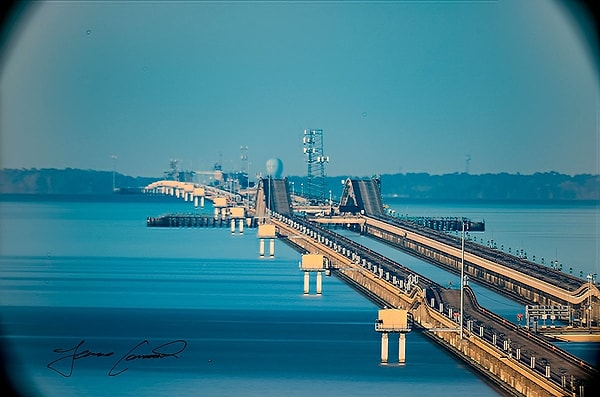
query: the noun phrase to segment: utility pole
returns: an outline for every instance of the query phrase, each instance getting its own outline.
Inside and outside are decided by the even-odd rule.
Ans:
[[[114,193],[116,190],[116,164],[117,156],[115,155],[111,155],[111,157],[113,161],[112,183],[112,189]]]

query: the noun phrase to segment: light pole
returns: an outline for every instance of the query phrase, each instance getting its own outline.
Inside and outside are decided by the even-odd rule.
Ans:
[[[592,330],[591,329],[591,294],[592,278],[592,274],[588,274],[587,276],[588,284],[588,300],[587,311],[587,317],[588,329]]]
[[[116,164],[117,156],[115,155],[111,155],[111,157],[113,161],[113,165],[112,180],[112,184],[113,192],[117,191],[116,190]]]
[[[250,206],[250,162],[248,162],[247,167],[247,207],[248,209]]]
[[[462,222],[461,251],[461,258],[460,287],[460,312],[459,325],[460,339],[463,339],[463,321],[464,299],[464,254],[465,234],[465,230],[466,222],[464,219]]]
[[[271,187],[272,189],[271,180],[271,173],[269,173],[268,178],[269,183],[268,194],[268,204],[267,213],[269,221],[270,223],[271,204],[272,206],[271,199]]]
[[[250,163],[248,160],[248,146],[242,146],[240,147],[241,153],[242,169],[244,161],[246,164],[247,177],[246,186],[246,196],[247,204],[246,208],[249,208],[250,194],[249,196],[250,182]],[[241,183],[240,185],[240,190],[241,188]]]

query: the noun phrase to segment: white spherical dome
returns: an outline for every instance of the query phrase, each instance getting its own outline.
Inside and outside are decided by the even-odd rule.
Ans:
[[[266,171],[268,176],[275,179],[280,179],[282,175],[283,169],[283,163],[280,159],[276,158],[273,158],[266,161]]]

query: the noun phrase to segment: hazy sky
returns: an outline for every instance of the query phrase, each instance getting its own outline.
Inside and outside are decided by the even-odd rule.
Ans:
[[[600,173],[600,150],[598,120],[598,41],[586,35],[593,22],[575,18],[562,1],[414,1],[349,2],[345,1],[175,2],[54,1],[36,2],[18,17],[15,25],[5,25],[0,81],[1,168],[75,168],[113,170],[111,155],[117,155],[117,170],[127,175],[160,176],[174,158],[186,169],[207,170],[221,159],[225,170],[240,169],[240,146],[247,146],[251,173],[264,172],[267,158],[278,157],[284,162],[284,175],[305,175],[306,167],[302,151],[303,129],[323,129],[324,151],[332,159],[326,168],[327,175],[367,176],[375,173],[422,172],[440,174],[466,171],[466,155],[470,155],[470,173],[556,171],[569,174]]]

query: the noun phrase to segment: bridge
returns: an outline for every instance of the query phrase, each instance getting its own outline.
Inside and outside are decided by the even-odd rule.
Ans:
[[[597,368],[551,343],[534,329],[518,326],[480,306],[473,291],[464,285],[464,296],[459,291],[448,289],[373,251],[335,232],[330,225],[347,228],[381,241],[453,272],[465,271],[469,278],[527,305],[566,306],[590,335],[599,335],[599,329],[587,322],[598,317],[599,292],[596,286],[561,272],[492,249],[459,239],[434,228],[385,215],[377,180],[347,180],[339,206],[323,206],[317,211],[298,213],[296,202],[289,193],[287,179],[259,179],[254,207],[251,211],[257,223],[275,225],[278,238],[304,254],[320,254],[327,258],[328,270],[381,307],[407,310],[415,327],[486,377],[509,395],[522,396],[583,396],[592,390],[592,380],[598,376]],[[232,204],[237,202],[234,195],[228,202]],[[165,194],[178,194],[167,190]]]
[[[200,205],[204,207],[204,199],[208,200],[214,203],[218,202],[218,198],[224,199],[227,206],[232,206],[245,202],[244,197],[238,193],[233,193],[208,185],[189,182],[183,182],[172,180],[159,180],[148,185],[142,190],[144,194],[167,195],[187,201],[193,202],[196,207]]]
[[[509,322],[479,306],[471,289],[465,288],[467,296],[462,326],[464,333],[460,339],[460,326],[457,322],[459,291],[449,290],[432,281],[381,255],[328,229],[297,217],[290,218],[273,213],[270,221],[276,226],[279,237],[303,253],[319,253],[326,256],[332,273],[348,283],[381,307],[407,309],[410,313],[415,325],[424,331],[426,335],[452,352],[511,395],[543,396],[582,395],[586,382],[598,374],[595,368],[530,331]]]

